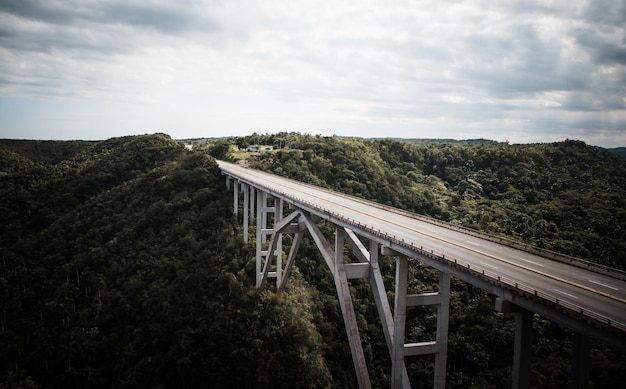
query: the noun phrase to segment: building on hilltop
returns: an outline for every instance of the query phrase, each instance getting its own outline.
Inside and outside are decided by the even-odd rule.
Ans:
[[[247,153],[248,152],[268,152],[273,151],[273,146],[271,145],[251,145],[246,148]]]

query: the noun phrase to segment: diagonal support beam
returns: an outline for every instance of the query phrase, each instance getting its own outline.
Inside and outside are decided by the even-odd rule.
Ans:
[[[295,234],[287,261],[285,268],[283,278],[282,276],[281,282],[278,288],[278,292],[282,292],[284,290],[286,283],[289,278],[293,264],[295,260],[295,256],[304,236],[304,231],[300,231]]]
[[[302,215],[301,211],[297,211],[292,213],[286,217],[278,221],[275,226],[273,230],[268,249],[259,286],[259,289],[263,289],[269,273],[269,269],[272,263],[272,260],[275,255],[281,255],[281,253],[275,253],[277,247],[277,243],[281,235],[291,224],[294,220]],[[278,268],[277,271],[281,271]]]
[[[365,247],[356,234],[350,229],[344,227],[345,233],[345,237],[357,258],[361,263],[370,263],[370,254]]]
[[[366,263],[370,266],[368,270],[370,283],[383,331],[390,355],[393,359],[393,335],[395,326],[394,321],[380,269],[378,262],[379,244],[373,240],[370,244],[370,248],[369,252],[358,237],[352,230],[345,228],[346,234],[346,238],[357,258],[362,263],[350,265],[361,265]],[[403,359],[401,369],[402,373],[402,388],[410,388],[411,386]]]
[[[333,249],[309,215],[303,214],[302,220],[311,234],[317,246],[320,251],[333,275],[348,338],[352,357],[356,372],[359,385],[360,388],[371,388],[371,384],[368,372],[355,314],[348,283],[348,280],[343,259],[344,240],[345,232],[343,228],[336,227],[335,234],[335,249]]]
[[[370,248],[369,252],[358,237],[352,230],[345,228],[346,235],[345,236],[360,264],[349,264],[352,265],[361,265],[368,264],[368,271],[370,283],[379,316],[390,355],[393,359],[393,335],[395,326],[394,321],[380,269],[378,262],[379,244],[373,240],[370,244]],[[402,388],[409,388],[411,387],[404,361],[402,359]]]
[[[344,239],[344,229],[337,226],[335,234],[335,270],[333,274],[344,321],[351,351],[351,353],[356,372],[359,385],[360,388],[371,388],[371,384],[368,372],[353,305],[343,261]]]
[[[390,356],[393,361],[394,353],[394,333],[395,325],[393,316],[387,295],[378,261],[380,244],[372,240],[370,244],[369,256],[371,269],[370,274],[370,282],[372,289],[380,320],[382,324],[384,334]],[[401,372],[401,387],[407,389],[411,387],[404,361],[404,359],[401,360],[402,367],[397,367]]]
[[[302,219],[315,242],[323,257],[327,265],[333,274],[335,274],[334,252],[331,246],[311,218],[310,215],[303,215]]]

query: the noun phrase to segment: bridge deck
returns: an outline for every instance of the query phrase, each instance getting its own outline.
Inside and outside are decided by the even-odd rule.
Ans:
[[[495,279],[500,279],[509,284],[517,284],[549,302],[557,301],[563,306],[576,311],[581,310],[601,323],[608,323],[611,328],[626,332],[626,280],[622,272],[592,271],[575,261],[572,265],[565,260],[558,261],[541,254],[539,250],[525,250],[510,242],[495,242],[492,236],[470,233],[464,229],[335,192],[305,184],[286,178],[218,161],[220,168],[223,172],[251,185],[262,189],[321,216],[333,215],[356,229],[367,231],[375,231],[395,241],[400,241],[407,246],[433,253],[450,261],[456,261]]]

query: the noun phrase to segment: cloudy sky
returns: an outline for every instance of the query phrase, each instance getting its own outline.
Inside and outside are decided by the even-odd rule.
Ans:
[[[576,138],[601,147],[626,146],[626,0],[500,1],[479,0],[461,1],[361,0],[357,1],[243,0],[0,0],[0,138],[55,139],[104,139],[115,136],[161,132],[180,138],[223,136],[294,131],[313,134],[370,137],[437,138],[484,138],[514,143],[547,142]]]

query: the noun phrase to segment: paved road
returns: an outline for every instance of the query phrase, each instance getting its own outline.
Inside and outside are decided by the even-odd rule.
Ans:
[[[500,276],[558,299],[562,302],[569,303],[600,315],[626,327],[626,280],[620,279],[549,259],[545,257],[482,238],[469,235],[451,226],[431,223],[401,211],[367,202],[357,198],[319,188],[274,175],[218,161],[222,170],[256,186],[270,190],[295,203],[302,202],[322,211],[337,214],[375,230],[379,230],[397,239],[451,259],[456,259],[470,265],[472,269],[484,270],[488,274]]]

